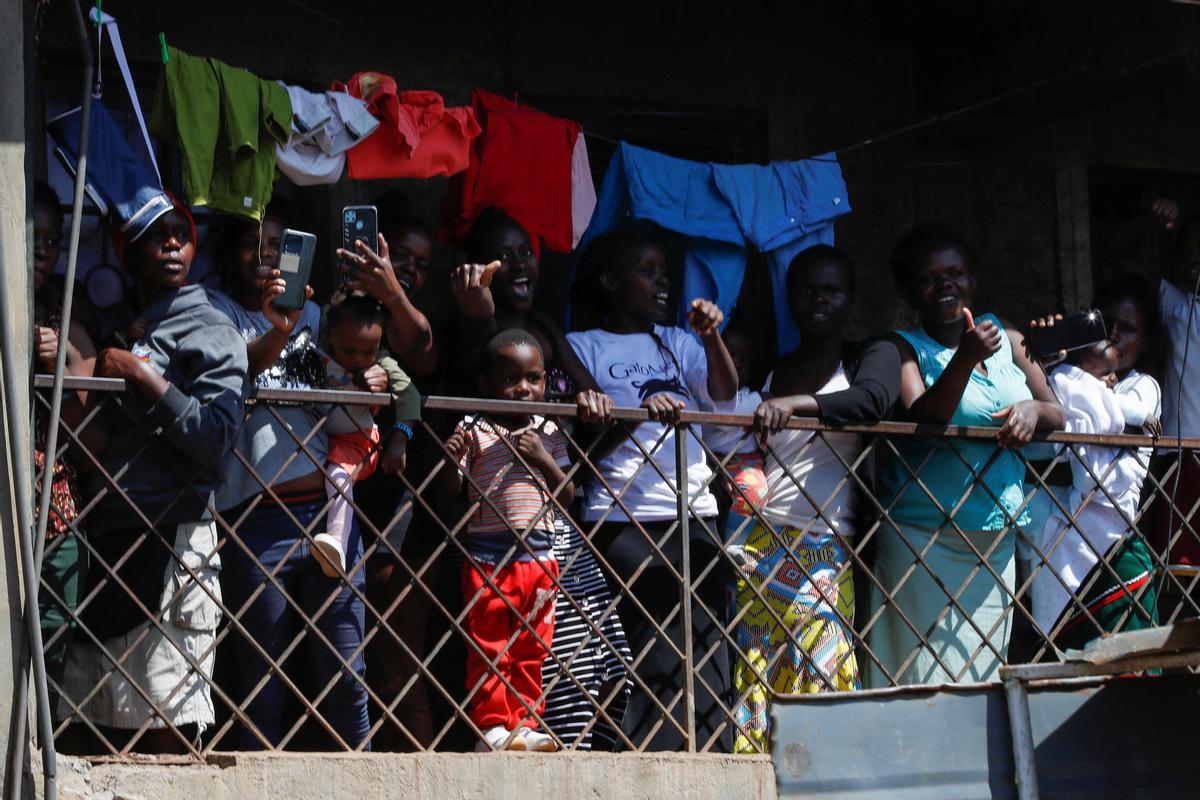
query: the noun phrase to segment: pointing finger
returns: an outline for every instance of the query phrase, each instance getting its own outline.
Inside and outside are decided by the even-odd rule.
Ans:
[[[482,287],[489,287],[495,273],[499,270],[502,265],[499,260],[493,260],[484,267],[479,278],[479,285]]]

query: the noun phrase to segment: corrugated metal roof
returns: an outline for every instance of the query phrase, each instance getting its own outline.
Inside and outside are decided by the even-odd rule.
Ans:
[[[997,684],[949,687],[918,687],[780,699],[775,705],[773,747],[780,798],[835,800],[959,800],[1016,798],[1013,756],[1003,689]],[[1200,796],[1200,779],[1195,770],[1196,720],[1200,718],[1200,677],[1184,676],[1064,681],[1030,687],[1029,700],[1041,798],[1189,798]]]

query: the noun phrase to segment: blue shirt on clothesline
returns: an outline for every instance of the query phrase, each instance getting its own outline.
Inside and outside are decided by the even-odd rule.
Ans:
[[[592,220],[580,246],[601,234],[627,225],[630,220],[645,220],[687,237],[681,319],[686,313],[686,305],[694,296],[712,299],[728,316],[736,304],[746,269],[748,247],[768,253],[775,308],[778,351],[784,354],[798,346],[799,334],[789,315],[786,287],[786,268],[796,254],[816,244],[833,244],[833,219],[851,210],[846,188],[835,154],[828,154],[805,160],[757,165],[725,165],[687,161],[621,142],[605,176]]]

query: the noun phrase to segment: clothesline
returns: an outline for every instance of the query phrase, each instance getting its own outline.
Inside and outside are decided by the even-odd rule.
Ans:
[[[1074,76],[1090,71],[1090,54],[1081,64],[1076,67],[1036,81],[1014,89],[998,93],[992,96],[893,130],[835,149],[833,153],[839,156],[864,147],[880,143],[968,113],[1004,100],[1019,96],[1055,83],[1065,78]],[[1122,68],[1118,74],[1126,75],[1180,56],[1199,38],[1194,36],[1189,42],[1168,53],[1150,58]]]
[[[1007,99],[1016,97],[1090,70],[1090,48],[1081,65],[1013,89],[1000,92],[949,111],[898,127],[834,149],[822,151],[838,156],[887,141],[969,113]],[[1122,68],[1119,74],[1127,74],[1181,56],[1195,39],[1190,41],[1168,53],[1150,58]],[[416,56],[404,54],[408,58],[431,69],[455,78],[467,86],[488,88],[485,83]],[[345,23],[310,7],[299,0],[289,0],[297,7],[342,27],[346,27]],[[587,133],[589,137],[612,144],[618,144],[620,140],[598,134],[588,127]],[[741,148],[712,144],[713,148],[734,152],[741,152]],[[684,116],[688,112],[669,112]],[[815,158],[811,155],[804,158]]]
[[[450,214],[461,234],[479,208],[502,199],[525,207],[525,213],[553,217],[541,234],[557,250],[577,243],[587,220],[569,219],[571,203],[586,194],[595,198],[579,123],[553,116],[475,86],[471,107],[445,107],[441,95],[428,91],[399,92],[395,81],[383,73],[356,73],[348,86],[335,83],[336,92],[316,94],[263,80],[215,59],[191,56],[173,48],[170,62],[164,57],[164,81],[182,84],[213,84],[227,94],[226,101],[243,107],[242,119],[261,118],[260,145],[251,158],[216,164],[208,154],[220,136],[243,136],[245,132],[221,133],[228,122],[218,108],[193,104],[187,92],[160,91],[153,114],[158,135],[179,145],[185,156],[184,183],[188,198],[202,198],[213,207],[259,219],[271,192],[270,183],[276,165],[300,185],[340,180],[344,161],[352,178],[431,177],[469,172],[463,186],[480,197],[450,198],[462,208]],[[1086,56],[1080,66],[801,161],[837,166],[837,157],[1039,89],[1091,69]],[[547,147],[555,152],[553,169],[537,181],[505,173],[508,162],[545,166]],[[500,117],[502,146],[496,146],[497,133],[475,143],[482,130],[474,117],[484,118],[488,106]],[[491,186],[512,184],[504,198],[475,190],[481,159]],[[1126,74],[1178,56],[1180,49],[1119,68]],[[619,149],[623,138],[587,130],[587,135]],[[701,140],[692,143],[741,154],[744,149]],[[513,157],[528,151],[535,131],[545,144],[514,162]],[[342,109],[337,101],[352,99],[359,107]],[[119,40],[112,22],[113,44],[119,58]],[[561,189],[580,186],[586,176],[587,192]],[[320,13],[294,0],[292,5],[312,13]],[[303,94],[311,105],[302,119]],[[205,157],[189,160],[189,148]],[[176,97],[184,99],[179,107],[170,107]],[[551,206],[560,207],[551,215],[544,210]],[[97,10],[95,22],[106,20]]]
[[[1079,66],[1016,88],[998,93],[955,109],[895,128],[831,150],[823,148],[823,152],[838,156],[893,139],[964,115],[1004,100],[1019,96],[1089,70],[1090,58],[1089,54]],[[453,78],[467,88],[481,87],[493,91],[485,82],[406,52],[404,57],[435,71]],[[1175,50],[1122,68],[1122,75],[1177,57],[1188,48],[1186,44]],[[349,27],[344,21],[298,0],[289,0],[294,7],[339,27]],[[587,136],[614,146],[622,140],[619,134],[605,135],[588,126]],[[739,155],[745,155],[745,148],[704,141],[700,146]],[[643,114],[682,117],[691,116],[691,112],[668,109],[651,109],[638,112]],[[712,112],[705,112],[704,116],[712,116]]]
[[[831,153],[836,156],[882,142],[890,139],[969,112],[1010,97],[1019,95],[1045,84],[1060,79],[1063,73],[1011,91],[1000,93],[991,97],[933,117],[892,130],[834,150],[822,150],[823,154]],[[471,77],[406,52],[403,56],[436,72],[440,72],[461,82],[468,90],[478,87],[503,95],[485,82],[476,80]],[[343,21],[317,10],[298,0],[289,0],[293,5],[326,21],[342,27],[348,27]],[[597,133],[594,128],[586,127],[587,138],[618,146],[622,139]],[[706,147],[744,155],[743,148],[706,142]],[[810,155],[806,157],[815,160],[829,160]],[[687,112],[673,111],[674,115],[687,115]],[[520,109],[535,112],[535,109]],[[662,113],[669,111],[663,108]]]

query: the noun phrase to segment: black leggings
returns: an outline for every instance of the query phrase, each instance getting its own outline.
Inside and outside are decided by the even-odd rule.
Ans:
[[[679,654],[685,652],[681,584],[666,562],[681,572],[681,532],[674,521],[642,523],[615,522],[601,525],[593,536],[614,594],[621,594],[618,609],[635,662],[635,680],[622,727],[634,746],[653,751],[673,751],[685,749],[687,728],[684,699],[686,668]],[[696,748],[726,753],[730,749],[732,725],[726,723],[730,694],[730,671],[728,649],[721,633],[721,622],[724,618],[728,575],[720,550],[704,528],[715,529],[715,520],[690,520],[692,581],[713,563],[717,562],[692,595],[692,637],[695,662],[703,664],[695,674]],[[660,554],[647,539],[647,534],[659,546]],[[666,720],[659,703],[671,712]]]

